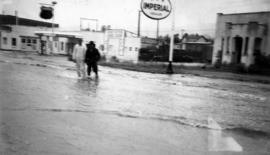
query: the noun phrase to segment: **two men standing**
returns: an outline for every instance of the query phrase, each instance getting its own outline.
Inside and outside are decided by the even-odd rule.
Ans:
[[[98,76],[98,69],[97,62],[98,62],[100,58],[100,54],[98,50],[98,49],[95,48],[95,45],[93,41],[90,41],[88,45],[87,43],[87,48],[82,44],[82,40],[80,40],[79,39],[78,44],[75,45],[72,57],[76,62],[76,66],[78,77],[80,77],[84,79],[86,77],[85,72],[85,62],[87,65],[87,73],[88,77],[90,77],[91,71],[92,68],[95,73],[97,78]]]

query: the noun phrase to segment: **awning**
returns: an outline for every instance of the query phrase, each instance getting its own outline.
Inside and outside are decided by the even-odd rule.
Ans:
[[[36,31],[35,34],[41,36],[54,36],[59,37],[74,38],[78,38],[82,39],[84,37],[80,34],[76,33],[65,32],[61,32],[57,31],[59,32],[45,31]]]

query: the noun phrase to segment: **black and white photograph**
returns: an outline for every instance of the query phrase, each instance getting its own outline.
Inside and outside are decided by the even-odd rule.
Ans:
[[[270,0],[0,0],[0,155],[270,155]]]

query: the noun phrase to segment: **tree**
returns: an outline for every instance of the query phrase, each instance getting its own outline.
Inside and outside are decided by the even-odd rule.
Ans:
[[[111,29],[111,25],[107,25],[107,30],[110,30]]]
[[[105,25],[102,25],[101,30],[101,32],[105,32],[107,28]]]
[[[181,41],[180,37],[179,39],[179,34],[175,34],[174,37],[174,43],[180,43]]]
[[[111,26],[109,25],[102,25],[101,30],[103,32],[107,31],[105,30],[110,30],[111,28]]]
[[[171,39],[169,35],[167,34],[164,36],[159,36],[158,40],[162,43],[165,44],[170,44],[170,39]],[[179,34],[175,34],[174,37],[174,43],[180,43],[181,39],[179,38]]]

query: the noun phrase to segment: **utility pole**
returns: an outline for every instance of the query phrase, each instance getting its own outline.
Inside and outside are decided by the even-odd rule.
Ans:
[[[52,35],[54,35],[54,22],[55,18],[54,11],[54,6],[58,3],[55,1],[52,2],[53,11],[52,24]]]
[[[137,34],[139,38],[140,36],[140,32],[141,18],[141,10],[139,10],[138,13],[138,27]]]
[[[20,24],[19,23],[18,11],[16,9],[15,14],[15,24],[16,26]]]

